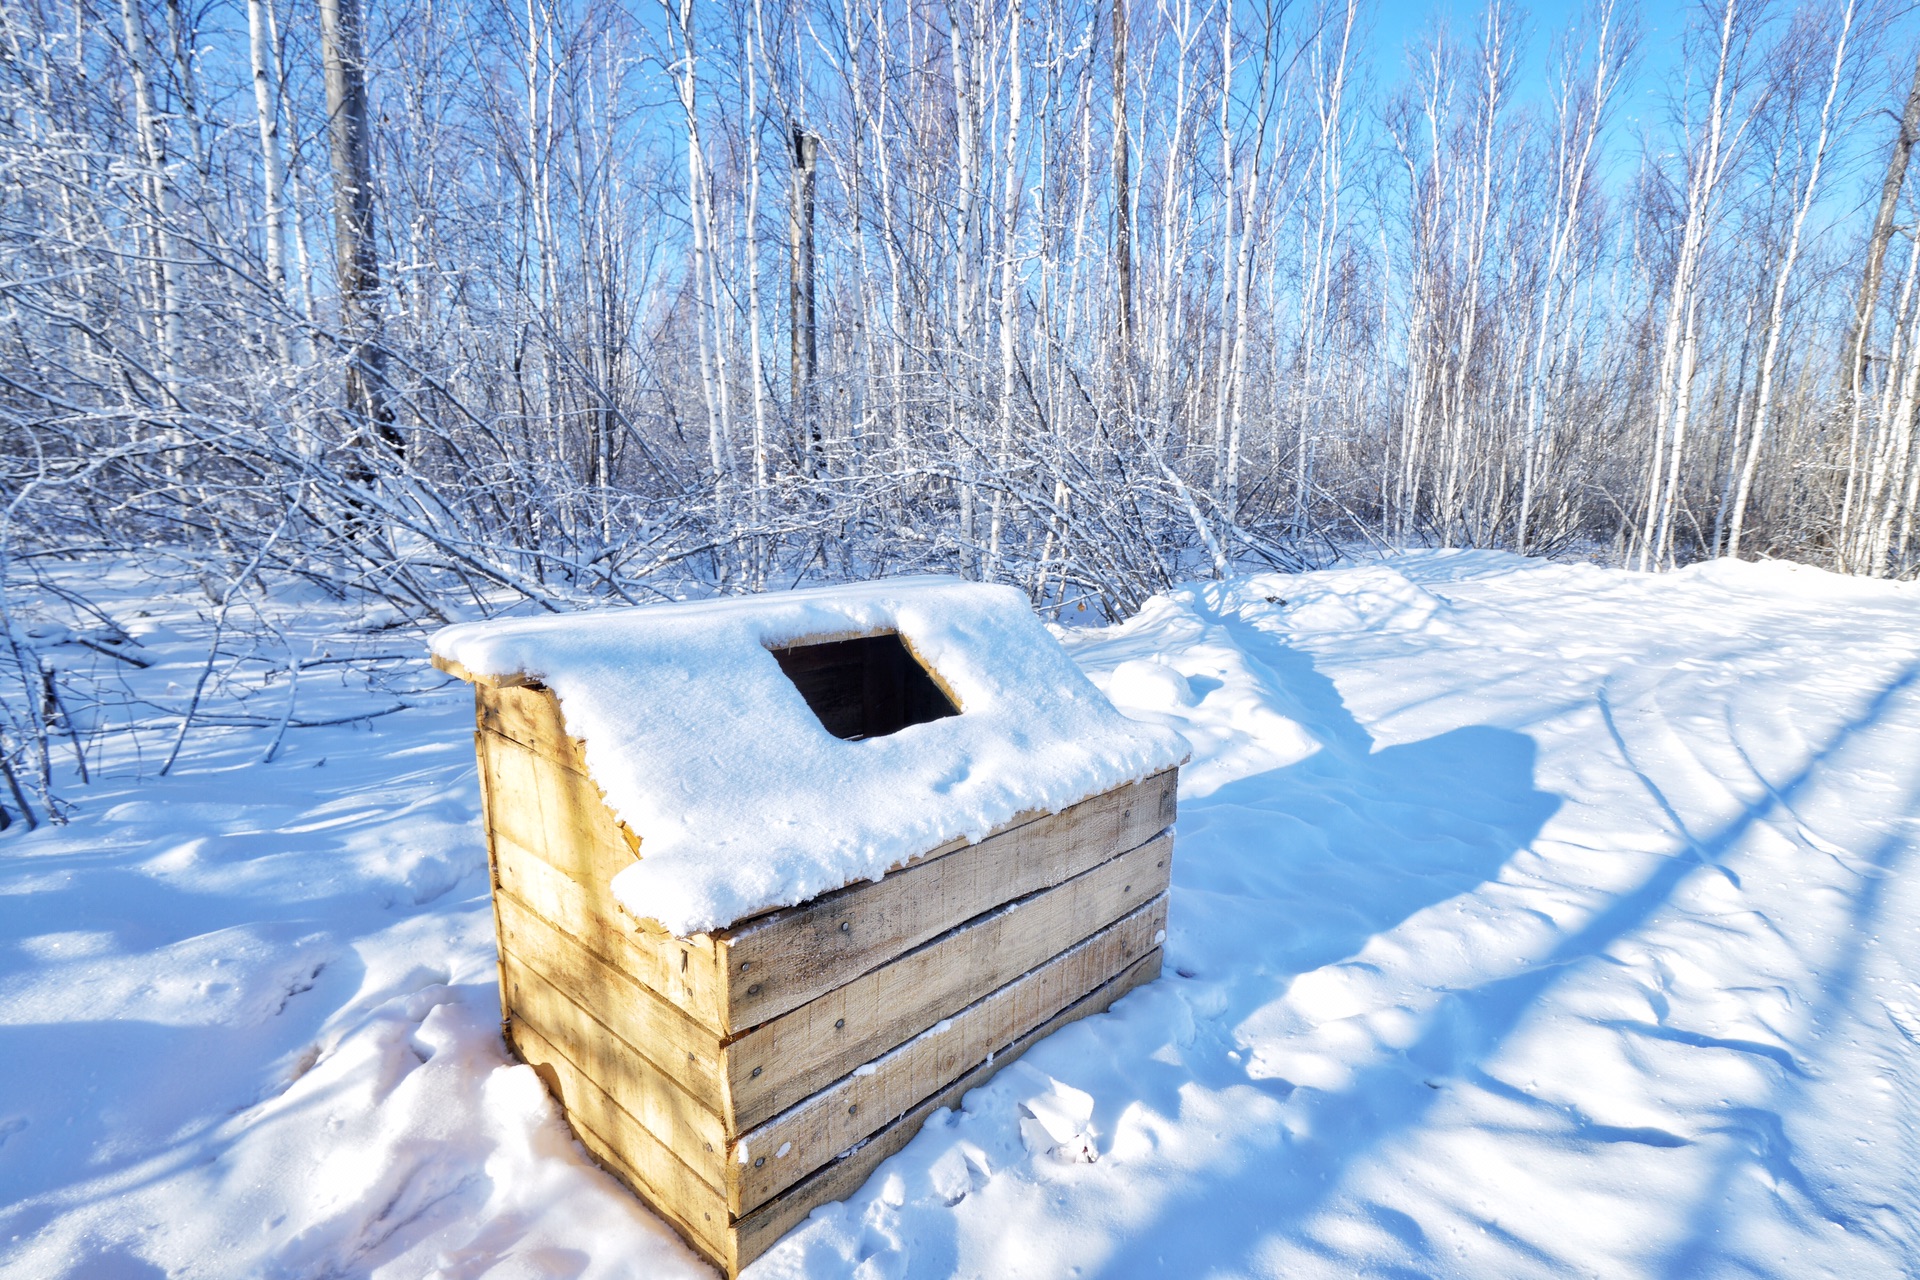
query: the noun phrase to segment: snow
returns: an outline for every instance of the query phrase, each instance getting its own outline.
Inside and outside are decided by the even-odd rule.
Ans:
[[[1260,576],[1171,592],[1124,626],[1067,636],[1074,659],[1130,713],[1188,738],[1164,978],[1038,1045],[928,1126],[846,1202],[822,1209],[750,1270],[749,1278],[1175,1276],[1856,1276],[1920,1272],[1920,882],[1920,590],[1771,565],[1718,565],[1655,577],[1486,554],[1419,553],[1298,577]],[[712,1274],[575,1146],[532,1073],[502,1047],[465,691],[455,684],[430,705],[357,726],[293,731],[274,764],[258,764],[265,734],[195,755],[168,779],[96,782],[72,826],[0,838],[0,1274],[11,1276],[699,1277]],[[205,648],[183,641],[150,674],[189,683]]]
[[[627,909],[684,937],[881,875],[901,862],[956,839],[976,840],[1024,813],[1051,812],[1181,763],[1188,747],[1174,732],[1122,717],[1071,662],[1015,589],[933,576],[708,601],[457,625],[434,636],[434,652],[479,676],[532,676],[555,691],[570,734],[584,741],[586,764],[612,810],[642,839],[641,859],[614,878],[613,892]],[[896,630],[955,697],[963,713],[860,741],[844,741],[825,730],[769,651],[798,641]]]

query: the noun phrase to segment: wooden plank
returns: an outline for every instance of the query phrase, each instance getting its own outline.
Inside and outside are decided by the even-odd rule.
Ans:
[[[1131,990],[1159,976],[1163,950],[1157,946],[1108,983],[1061,1012],[916,1106],[865,1142],[737,1222],[732,1247],[736,1270],[750,1264],[820,1205],[844,1199],[858,1190],[880,1163],[906,1145],[935,1110],[958,1105],[967,1092],[983,1084],[1035,1044],[1071,1022],[1102,1011]]]
[[[986,899],[981,911],[1107,856],[1131,835],[1165,826],[1152,806],[1173,804],[1172,771],[1151,781],[1160,794],[1127,788],[892,873],[883,880],[849,887],[806,906],[762,917],[725,935],[676,938],[631,916],[613,900],[608,883],[633,860],[591,782],[512,739],[488,731],[483,737],[493,842],[499,851],[524,850],[563,875],[575,888],[560,885],[523,859],[500,868],[503,884],[520,877],[523,902],[540,898],[544,915],[626,966],[631,975],[719,1034],[734,1034],[790,1008],[793,994],[821,994],[835,978],[841,983],[930,937],[928,922],[955,915]],[[762,954],[788,936],[812,941],[818,963],[804,985],[780,977],[794,970],[783,955],[759,964],[733,956]],[[836,940],[870,937],[870,921],[883,929],[904,914],[909,917],[877,943],[859,946]],[[915,884],[952,900],[948,904],[912,902]],[[942,861],[951,866],[930,880],[925,872]],[[970,892],[955,894],[943,887],[957,884]],[[820,955],[821,948],[838,948],[839,955]],[[545,880],[539,891],[524,881]]]
[[[1125,970],[1156,946],[1165,924],[1168,899],[1162,893],[1130,914],[1074,945],[866,1065],[864,1074],[849,1074],[744,1135],[733,1147],[734,1160],[721,1165],[730,1211],[740,1217],[913,1108],[922,1101]],[[1046,895],[1054,898],[1065,891],[1064,885]]]
[[[533,1027],[516,1017],[509,1024],[509,1044],[519,1058],[533,1068],[560,1102],[575,1133],[597,1160],[610,1168],[700,1252],[732,1275],[737,1269],[733,1233],[723,1199],[606,1094],[578,1066]]]
[[[619,906],[608,887],[612,877],[635,861],[626,829],[615,821],[590,780],[520,742],[490,731],[481,731],[484,791],[500,800],[490,805],[489,839],[498,857],[496,880],[541,912],[605,953],[615,948],[614,936],[624,937],[623,957],[633,975],[701,1022],[719,1028],[716,948],[705,934],[676,940],[651,922],[639,921]],[[538,879],[547,893],[537,895],[527,881]],[[568,910],[557,915],[563,900]]]
[[[562,1052],[603,1091],[716,1191],[724,1191],[727,1182],[730,1144],[719,1116],[692,1097],[672,1075],[620,1038],[590,1011],[581,1008],[510,952],[503,952],[503,967],[511,997],[511,1016],[528,1024]]]
[[[715,936],[728,976],[723,1022],[731,1032],[755,1026],[845,984],[849,980],[998,905],[1068,879],[1124,850],[1137,847],[1172,824],[1178,770],[1170,770],[955,851],[904,867],[875,882],[853,886],[765,916]]]
[[[508,1033],[514,1053],[534,1068],[563,1107],[574,1132],[593,1158],[627,1185],[695,1249],[732,1278],[819,1206],[853,1195],[883,1161],[906,1145],[935,1110],[954,1106],[1037,1043],[1075,1020],[1103,1011],[1123,995],[1159,976],[1162,952],[1157,946],[1101,987],[1049,1019],[916,1106],[858,1147],[840,1156],[759,1209],[730,1223],[704,1183],[675,1167],[679,1162],[536,1030],[515,1019]]]
[[[493,788],[492,826],[583,884],[603,886],[638,858],[626,831],[606,807],[599,791],[587,778],[509,738],[482,729],[489,786]]]
[[[859,884],[805,906],[763,915],[729,930],[720,946],[706,934],[676,939],[652,921],[636,919],[613,901],[607,884],[636,856],[640,838],[615,819],[584,769],[577,741],[566,735],[559,704],[550,690],[537,686],[476,691],[477,718],[488,734],[488,790],[499,797],[488,825],[570,877],[602,911],[625,925],[635,975],[723,1034],[737,1033],[908,948],[968,916],[935,911],[931,919],[907,920],[895,938],[883,936],[893,914],[881,900],[863,900],[859,924],[844,912],[849,899],[878,886]],[[1163,813],[1144,824],[1157,831],[1173,822],[1175,770],[1051,815],[1024,815],[978,844],[951,843],[905,863],[878,884],[885,885],[903,872],[957,853],[983,857],[1021,857],[1010,845],[1048,844],[1070,831],[1097,838],[1101,822],[1112,823],[1116,809],[1135,823],[1099,852],[1135,845],[1141,837],[1138,793],[1144,789],[1159,799]],[[812,939],[830,970],[799,986],[763,963],[759,976],[741,968],[761,946],[780,947],[775,934],[821,922],[804,916],[810,910],[828,913],[837,937]],[[993,906],[976,898],[957,906],[959,913]],[[932,890],[963,877],[949,870]],[[857,926],[865,945],[846,946]],[[683,965],[689,969],[684,985],[671,975]],[[1034,888],[1022,885],[997,901]],[[874,935],[868,921],[878,921],[883,935]],[[905,886],[888,886],[888,894],[899,894]]]
[[[645,932],[635,919],[620,909],[605,886],[591,887],[580,884],[500,831],[491,837],[497,852],[496,885],[631,977],[719,1035],[717,996],[720,982],[711,941],[703,935],[683,940]]]
[[[1164,891],[1171,862],[1171,836],[1162,836],[1063,885],[997,911],[728,1043],[521,900],[504,883],[495,893],[501,945],[580,1008],[587,1010],[719,1117],[730,1140],[920,1032]]]
[[[482,825],[488,857],[490,888],[498,888],[498,861],[491,812],[490,791],[487,763],[481,734],[477,730],[474,736],[482,813]],[[508,996],[504,971],[499,963],[500,957],[496,955],[496,973],[499,990],[501,1024],[504,1030],[509,1015]],[[491,901],[494,895],[490,892],[490,906],[494,915],[497,939],[499,935],[498,903]]]
[[[926,674],[930,680],[957,712],[964,713],[965,706],[957,691],[933,665],[929,663],[909,636],[901,633],[900,640],[914,661]]]
[[[539,682],[534,678],[523,673],[515,673],[493,676],[474,673],[456,661],[432,653],[430,657],[431,666],[473,685],[478,689],[488,689],[525,686],[537,686]]]
[[[622,1040],[640,1052],[716,1115],[725,1117],[730,1113],[723,1070],[724,1049],[712,1032],[689,1019],[681,1011],[589,951],[504,890],[496,890],[501,946],[581,1008],[590,1011]]]
[[[635,918],[617,903],[608,887],[613,877],[635,861],[638,839],[606,809],[603,795],[585,774],[556,759],[550,746],[531,745],[529,738],[566,741],[558,707],[549,690],[513,689],[485,698],[478,713],[488,743],[487,786],[510,798],[489,825],[493,840],[503,849],[529,853],[572,883],[572,890],[551,883],[539,909],[550,919],[582,937],[590,930],[600,936],[598,950],[608,953],[615,933],[624,938],[623,956],[633,976],[678,1005],[697,1020],[720,1030],[716,949],[707,934],[675,939],[653,922]],[[502,869],[505,877],[535,878],[544,869],[523,858]],[[523,884],[522,901],[535,902],[531,888]],[[561,915],[557,894],[564,897],[568,909]]]
[[[731,1226],[722,1229],[720,1241],[711,1241],[679,1217],[663,1207],[659,1196],[649,1188],[645,1181],[626,1164],[608,1142],[569,1116],[569,1125],[575,1137],[594,1163],[620,1183],[650,1211],[663,1220],[691,1251],[727,1277],[737,1277],[741,1268],[734,1262],[737,1233]]]
[[[1161,894],[1168,887],[1172,836],[1161,835],[1068,881],[993,910],[731,1041],[724,1057],[734,1134],[750,1129],[1038,965]]]
[[[498,689],[476,688],[476,720],[479,727],[519,743],[589,778],[582,741],[567,733],[560,703],[551,690],[540,685]]]
[[[1172,838],[1163,836],[1062,885],[993,911],[909,955],[723,1048],[711,1040],[704,1051],[718,1055],[735,1115],[715,1114],[711,1091],[700,1101],[675,1086],[664,1098],[657,1090],[680,1075],[659,1044],[629,1040],[645,1006],[605,1010],[571,999],[512,950],[530,945],[550,955],[553,969],[571,975],[574,989],[631,1001],[637,998],[595,966],[618,967],[607,955],[590,958],[560,923],[520,897],[504,878],[497,910],[531,909],[534,920],[512,919],[513,938],[501,951],[512,1008],[564,1049],[596,1082],[717,1186],[729,1186],[725,1152],[736,1135],[872,1059],[882,1059],[861,1089],[864,1096],[914,1100],[943,1081],[927,1074],[927,1057],[888,1061],[882,1055],[945,1017],[1050,961],[1080,939],[1133,911],[1136,929],[1151,933],[1164,923],[1138,915],[1166,889]],[[819,1158],[845,1148],[904,1108],[868,1105],[853,1137],[844,1124]],[[773,1193],[758,1185],[751,1192],[728,1187],[735,1211]],[[1083,991],[1107,976],[1081,967]],[[1143,949],[1129,934],[1117,946]],[[699,1110],[695,1115],[678,1106],[682,1100]],[[781,1186],[805,1173],[804,1163]]]

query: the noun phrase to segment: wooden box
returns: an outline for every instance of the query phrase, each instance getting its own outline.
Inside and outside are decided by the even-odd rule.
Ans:
[[[638,856],[640,841],[618,821],[587,772],[580,742],[567,737],[556,698],[539,684],[481,678],[443,663],[475,681],[479,761],[498,930],[504,1026],[511,1049],[545,1079],[586,1148],[731,1278],[818,1205],[847,1197],[939,1107],[950,1106],[1037,1040],[1158,975],[1166,920],[1177,768],[1087,799],[1060,812],[1025,814],[979,841],[928,849],[885,875],[706,934],[678,939],[617,905],[608,883]],[[899,695],[867,689],[868,702]]]

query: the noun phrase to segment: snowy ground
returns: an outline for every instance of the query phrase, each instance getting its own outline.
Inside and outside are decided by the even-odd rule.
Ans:
[[[1873,1276],[1920,1273],[1920,881],[1920,589],[1850,582],[1786,566],[1725,565],[1652,576],[1439,552],[1295,578],[1260,577],[1176,592],[1122,627],[1073,637],[1074,655],[1134,714],[1176,725],[1196,747],[1183,787],[1166,978],[1062,1033],[933,1122],[850,1202],[824,1209],[749,1272],[752,1277],[1389,1276]],[[0,840],[0,1271],[31,1277],[595,1277],[711,1274],[574,1147],[532,1076],[501,1049],[465,690],[451,687],[424,707],[353,728],[295,730],[272,765],[242,734],[168,779],[93,785],[73,825]]]

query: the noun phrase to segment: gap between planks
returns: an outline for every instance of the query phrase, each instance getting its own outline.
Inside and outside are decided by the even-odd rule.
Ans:
[[[721,1227],[712,1208],[724,1203],[538,1032],[516,1019],[511,1026],[510,1043],[516,1056],[539,1073],[562,1106],[579,1139],[595,1159],[649,1203],[701,1254],[732,1278],[817,1207],[852,1195],[883,1160],[906,1145],[935,1110],[952,1106],[1049,1035],[1076,1020],[1105,1010],[1122,996],[1159,976],[1163,950],[1156,945],[1122,972],[924,1100],[863,1143],[820,1168],[761,1207]],[[596,1123],[638,1141],[642,1149],[656,1148],[671,1162],[655,1171],[655,1177],[676,1181],[676,1164],[699,1190],[679,1200],[668,1200],[663,1188],[634,1167],[596,1129]]]
[[[633,976],[693,1018],[726,1036],[765,1023],[1008,899],[1063,881],[1170,826],[1176,807],[1176,771],[1168,771],[935,858],[930,857],[876,881],[855,885],[717,934],[678,939],[643,927],[612,899],[606,884],[633,859],[590,782],[511,739],[487,732],[481,742],[497,883],[516,875],[502,860],[509,846],[541,860],[586,890],[585,909],[560,922],[579,933],[592,928],[603,949],[616,949],[607,926],[589,920],[624,922],[627,944],[617,947]]]
[[[1165,924],[1167,899],[1163,892],[1140,907],[868,1061],[855,1064],[839,1078],[733,1140],[724,1122],[679,1088],[675,1080],[514,956],[507,961],[515,996],[514,1012],[561,1051],[661,1144],[671,1150],[708,1185],[726,1194],[729,1210],[738,1215],[767,1200],[839,1152],[853,1146],[981,1059],[1100,985],[1156,945]]]
[[[1097,932],[1166,890],[1173,840],[1165,834],[1065,882],[987,912],[794,1011],[725,1041],[675,1008],[520,898],[505,882],[496,894],[502,947],[595,1018],[722,1119],[729,1138],[800,1102],[834,1080]]]

